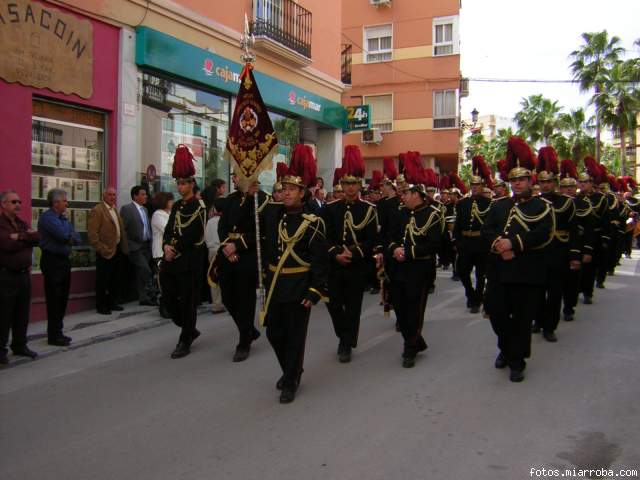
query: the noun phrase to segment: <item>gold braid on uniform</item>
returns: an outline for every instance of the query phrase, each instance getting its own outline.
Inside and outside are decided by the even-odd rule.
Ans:
[[[480,210],[476,201],[474,200],[471,210],[471,219],[476,218],[481,225],[485,224],[484,223],[484,216],[486,216],[490,208],[490,204],[485,210]]]
[[[364,229],[371,221],[375,220],[376,224],[376,230],[378,223],[377,214],[374,207],[369,206],[365,217],[362,222],[356,225],[354,222],[352,211],[348,210],[345,214],[344,221],[344,225],[350,232],[355,245],[358,245],[357,237],[355,232]]]
[[[552,209],[548,201],[543,201],[545,208],[541,214],[532,216],[524,214],[516,204],[511,208],[506,226],[509,226],[513,220],[519,223],[528,233],[530,230],[528,223],[535,223],[540,221],[547,215],[551,214],[552,224],[551,232],[548,240],[543,244],[542,244],[531,249],[536,250],[544,248],[550,244],[555,236],[556,224],[555,219],[555,215],[552,214]]]
[[[575,212],[578,217],[583,218],[588,216],[593,213],[593,210],[592,205],[590,201],[586,201],[588,202],[584,202],[587,204],[587,208],[581,209],[576,208],[576,212]]]
[[[409,222],[405,228],[404,241],[406,242],[408,236],[411,241],[413,246],[416,246],[415,236],[424,236],[433,225],[437,222],[439,222],[439,211],[433,211],[425,223],[422,227],[418,226],[416,221],[415,216],[412,216]]]
[[[206,224],[203,205],[201,200],[200,205],[193,214],[183,214],[179,211],[176,212],[174,227],[174,234],[177,233],[180,237],[182,234],[182,229],[189,227],[192,223],[199,218],[203,226],[203,233],[207,225]],[[204,244],[204,234],[198,243],[194,244],[197,246]]]
[[[605,200],[605,196],[603,194],[597,204],[598,205],[594,205],[590,198],[586,197],[585,197],[587,201],[591,204],[592,208],[593,215],[598,219],[602,218],[601,217],[598,212],[599,212],[603,202]]]

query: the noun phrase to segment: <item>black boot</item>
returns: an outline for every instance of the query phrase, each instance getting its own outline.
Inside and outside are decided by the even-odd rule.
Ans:
[[[173,359],[177,359],[182,358],[190,354],[190,348],[188,344],[184,342],[179,342],[174,350],[171,354],[171,358]]]

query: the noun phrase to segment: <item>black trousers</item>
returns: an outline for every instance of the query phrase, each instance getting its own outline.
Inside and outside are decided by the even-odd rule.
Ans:
[[[607,270],[606,263],[606,257],[602,249],[598,248],[593,251],[591,262],[582,265],[581,285],[580,290],[584,295],[586,297],[593,297],[594,288],[596,277],[601,278],[603,282],[606,277]]]
[[[121,296],[122,272],[124,255],[117,249],[115,254],[112,258],[107,259],[96,253],[96,306],[98,310],[109,310],[119,302]]]
[[[282,303],[270,304],[265,321],[267,328],[267,337],[275,353],[283,373],[283,387],[295,389],[302,374],[306,341],[310,312],[311,308],[306,308],[298,302]]]
[[[329,301],[327,308],[331,317],[335,333],[339,340],[341,346],[356,348],[359,334],[361,310],[364,290],[366,285],[366,274],[367,270],[365,264],[357,264],[349,267],[332,266],[328,278]]]
[[[178,272],[173,272],[161,269],[160,278],[163,302],[170,314],[172,321],[182,330],[178,341],[190,345],[193,341],[196,330],[197,314],[197,309],[200,299],[201,277],[201,270],[195,267],[194,270],[189,270]]]
[[[29,318],[31,295],[31,280],[29,271],[19,272],[15,272],[0,268],[0,349],[6,354],[10,332],[11,334],[11,349],[26,347],[27,341],[27,330]]]
[[[153,273],[151,266],[151,253],[150,242],[145,242],[140,249],[130,252],[128,257],[130,262],[134,267],[136,278],[136,286],[138,294],[138,298],[140,302],[147,302],[151,301],[150,292]]]
[[[633,237],[633,230],[626,232],[623,238],[622,246],[621,250],[624,255],[630,256],[632,251]]]
[[[248,348],[255,337],[256,330],[255,325],[257,267],[255,262],[251,262],[247,265],[231,265],[224,259],[225,264],[221,265],[219,280],[222,302],[232,317],[239,331],[239,348]]]
[[[487,263],[487,254],[483,252],[479,253],[464,251],[458,251],[457,264],[456,272],[459,276],[465,290],[465,294],[467,299],[467,307],[478,306],[482,303],[484,293]],[[471,279],[471,271],[475,268],[476,285],[474,290]]]
[[[487,287],[486,298],[487,310],[489,314],[492,327],[498,338],[498,348],[507,360],[510,367],[519,370],[525,367],[525,359],[531,356],[531,326],[536,310],[536,305],[540,298],[543,287],[531,285],[503,283],[496,281],[490,281]]]
[[[426,348],[426,343],[422,335],[426,305],[428,296],[428,281],[425,276],[425,281],[408,282],[396,281],[392,282],[393,301],[393,305],[404,342],[404,351],[403,356],[410,358],[415,357],[418,352]]]
[[[547,283],[543,292],[543,306],[542,315],[536,319],[545,332],[554,332],[559,324],[562,305],[563,293],[566,289],[566,285],[569,280],[569,257],[567,252],[564,256],[557,254],[552,260],[547,278]]]
[[[564,285],[563,294],[563,313],[567,315],[573,315],[577,304],[580,288],[583,265],[580,270],[568,270],[567,277]]]
[[[69,256],[43,251],[41,259],[41,270],[43,274],[47,314],[47,335],[49,340],[57,339],[63,335],[63,321],[66,311],[69,294],[71,279],[71,264]]]

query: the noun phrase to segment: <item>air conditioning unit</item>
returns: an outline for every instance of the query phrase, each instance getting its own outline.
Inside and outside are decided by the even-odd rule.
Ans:
[[[366,129],[362,131],[362,144],[380,144],[383,138],[381,133],[379,129]]]
[[[379,6],[391,6],[392,0],[370,0],[370,4],[372,5]]]

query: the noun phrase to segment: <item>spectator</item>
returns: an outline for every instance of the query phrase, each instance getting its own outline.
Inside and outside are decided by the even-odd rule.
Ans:
[[[38,244],[39,234],[31,229],[18,215],[21,210],[21,199],[14,190],[6,190],[0,193],[0,204],[2,208],[0,216],[0,365],[9,363],[7,345],[11,331],[11,349],[14,355],[36,358],[38,354],[27,347],[27,331],[31,299],[31,289],[30,268],[32,260],[32,248]]]
[[[119,289],[123,257],[128,254],[128,244],[123,222],[115,209],[117,192],[113,187],[108,187],[103,194],[103,202],[95,206],[91,211],[88,223],[88,235],[89,241],[96,251],[96,304],[98,313],[108,315],[113,311],[123,311],[123,306],[116,304],[119,297]]]
[[[152,276],[151,263],[151,247],[152,233],[148,211],[145,205],[147,201],[147,193],[142,186],[134,186],[130,193],[132,202],[122,207],[120,213],[123,222],[129,248],[129,260],[136,272],[136,286],[138,294],[139,304],[145,306],[154,306],[158,304],[149,296]]]
[[[174,201],[174,197],[172,193],[168,192],[158,192],[154,197],[153,203],[156,210],[153,215],[151,221],[153,238],[152,243],[152,256],[155,266],[154,273],[159,276],[158,265],[164,254],[163,249],[163,236]],[[170,318],[170,315],[160,295],[158,302],[160,309],[160,313],[163,318]]]
[[[63,334],[63,321],[66,311],[69,294],[71,278],[71,263],[70,258],[72,246],[80,243],[81,238],[67,218],[66,214],[67,206],[67,195],[65,191],[60,189],[52,189],[47,193],[47,198],[50,209],[41,215],[38,222],[38,231],[40,235],[40,246],[42,253],[40,264],[43,276],[47,311],[47,336],[49,345],[62,346],[68,346],[71,342],[71,338]]]
[[[212,206],[210,217],[207,223],[205,231],[205,240],[208,250],[208,265],[210,265],[217,253],[220,246],[220,239],[218,233],[218,225],[220,218],[220,212],[215,207],[215,202],[213,208]],[[218,285],[211,285],[211,303],[212,313],[215,314],[222,313],[226,311],[222,303],[220,289]],[[208,272],[208,267],[206,271]]]
[[[208,213],[213,208],[214,203],[217,199],[225,196],[227,192],[227,184],[223,179],[216,178],[211,182],[209,186],[204,189],[202,193],[202,199],[204,200]]]

